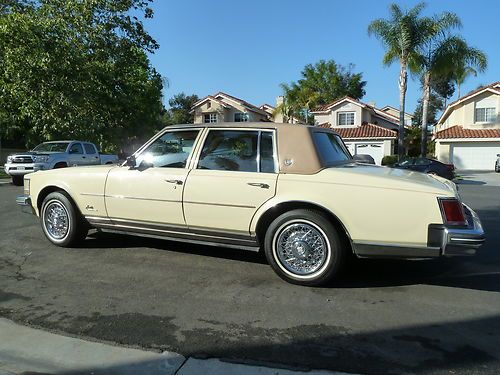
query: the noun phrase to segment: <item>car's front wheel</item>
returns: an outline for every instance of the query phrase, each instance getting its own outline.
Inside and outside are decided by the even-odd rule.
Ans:
[[[285,213],[276,218],[270,225],[265,236],[264,250],[269,264],[280,277],[289,282],[307,286],[319,286],[325,284],[338,274],[346,258],[346,250],[343,245],[336,228],[325,215],[316,211],[301,209],[296,209]]]
[[[55,245],[65,247],[70,247],[75,245],[86,237],[88,231],[88,227],[81,215],[72,201],[63,192],[54,192],[47,195],[43,201],[41,208],[40,215],[42,228],[47,238]]]

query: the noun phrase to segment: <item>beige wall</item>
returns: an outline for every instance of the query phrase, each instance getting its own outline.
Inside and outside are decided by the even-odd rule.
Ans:
[[[440,161],[444,163],[450,163],[450,143],[442,142],[438,140],[436,140],[435,145],[435,157]]]
[[[465,128],[477,129],[500,128],[500,95],[494,94],[490,92],[485,92],[485,93],[472,97],[457,105],[451,109],[450,113],[443,123],[438,125],[436,128],[437,131],[442,130],[457,125],[459,125]],[[496,121],[492,123],[475,123],[475,109],[478,104],[480,107],[493,106],[496,108],[497,116]]]
[[[393,108],[389,108],[383,111],[387,113],[389,113],[387,114],[397,117],[399,120],[399,110]],[[407,125],[411,125],[412,120],[413,116],[405,113],[405,124]]]

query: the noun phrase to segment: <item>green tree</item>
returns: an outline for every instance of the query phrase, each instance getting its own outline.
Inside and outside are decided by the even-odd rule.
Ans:
[[[437,116],[445,107],[443,98],[432,90],[431,90],[429,98],[428,107],[428,113],[426,122],[428,127],[435,124],[438,120]],[[422,124],[423,104],[423,98],[419,98],[412,121],[412,126],[417,127],[420,129]]]
[[[350,96],[356,99],[363,97],[365,93],[364,87],[367,82],[362,80],[362,73],[353,73],[354,65],[350,64],[347,68],[336,63],[332,60],[320,60],[317,64],[307,64],[301,72],[301,78],[296,82],[289,84],[281,84],[284,94],[285,99],[281,111],[287,119],[298,118],[307,123],[312,123],[313,117],[308,112],[316,107],[329,103],[344,96]]]
[[[377,37],[383,44],[386,50],[383,60],[384,65],[390,65],[399,60],[400,68],[399,78],[398,82],[400,97],[400,115],[398,145],[398,155],[400,159],[404,153],[404,118],[407,87],[408,65],[417,50],[426,39],[426,30],[428,29],[429,19],[420,15],[425,7],[425,3],[419,3],[410,10],[404,11],[396,4],[390,4],[389,9],[390,15],[388,19],[379,19],[372,21],[368,27],[368,33]]]
[[[454,81],[457,86],[457,94],[459,99],[461,96],[461,87],[462,85],[468,77],[472,75],[476,78],[478,71],[472,67],[465,64],[465,63],[463,64],[458,64],[455,69],[454,76]]]
[[[28,147],[42,140],[65,138],[78,138],[93,141],[100,145],[101,149],[116,150],[118,145],[143,136],[155,128],[163,107],[161,100],[162,78],[151,65],[146,53],[153,53],[159,45],[144,29],[142,21],[130,14],[142,12],[145,18],[152,18],[152,11],[148,6],[151,0],[40,0],[24,0],[1,8],[0,23],[0,120],[4,129],[21,129],[26,136]]]
[[[191,95],[187,95],[182,92],[175,95],[169,99],[169,104],[170,108],[166,111],[162,118],[162,122],[164,126],[176,124],[185,124],[194,122],[194,113],[191,111],[193,104],[197,102],[200,98],[195,94]]]
[[[420,73],[423,77],[422,119],[421,140],[421,155],[427,155],[427,134],[428,136],[427,124],[428,106],[432,81],[436,77],[448,77],[455,71],[457,66],[474,66],[481,71],[485,69],[487,64],[486,57],[480,50],[469,46],[462,37],[454,35],[450,35],[450,29],[460,26],[460,20],[454,13],[445,13],[434,19],[431,28],[432,31],[427,41],[422,45],[418,55],[413,61],[414,65],[414,70]]]

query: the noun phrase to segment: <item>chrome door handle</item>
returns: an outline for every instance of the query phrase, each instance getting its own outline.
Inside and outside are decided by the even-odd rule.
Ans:
[[[250,183],[246,183],[251,186],[263,188],[268,189],[270,186],[268,184],[262,183],[258,183],[248,182]]]
[[[182,185],[183,183],[183,181],[182,180],[170,179],[169,180],[165,180],[166,182],[171,183],[178,185]]]

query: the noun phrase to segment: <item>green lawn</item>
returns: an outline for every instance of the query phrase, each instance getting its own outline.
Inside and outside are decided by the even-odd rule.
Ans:
[[[0,179],[9,178],[11,177],[5,173],[3,169],[0,169]]]

